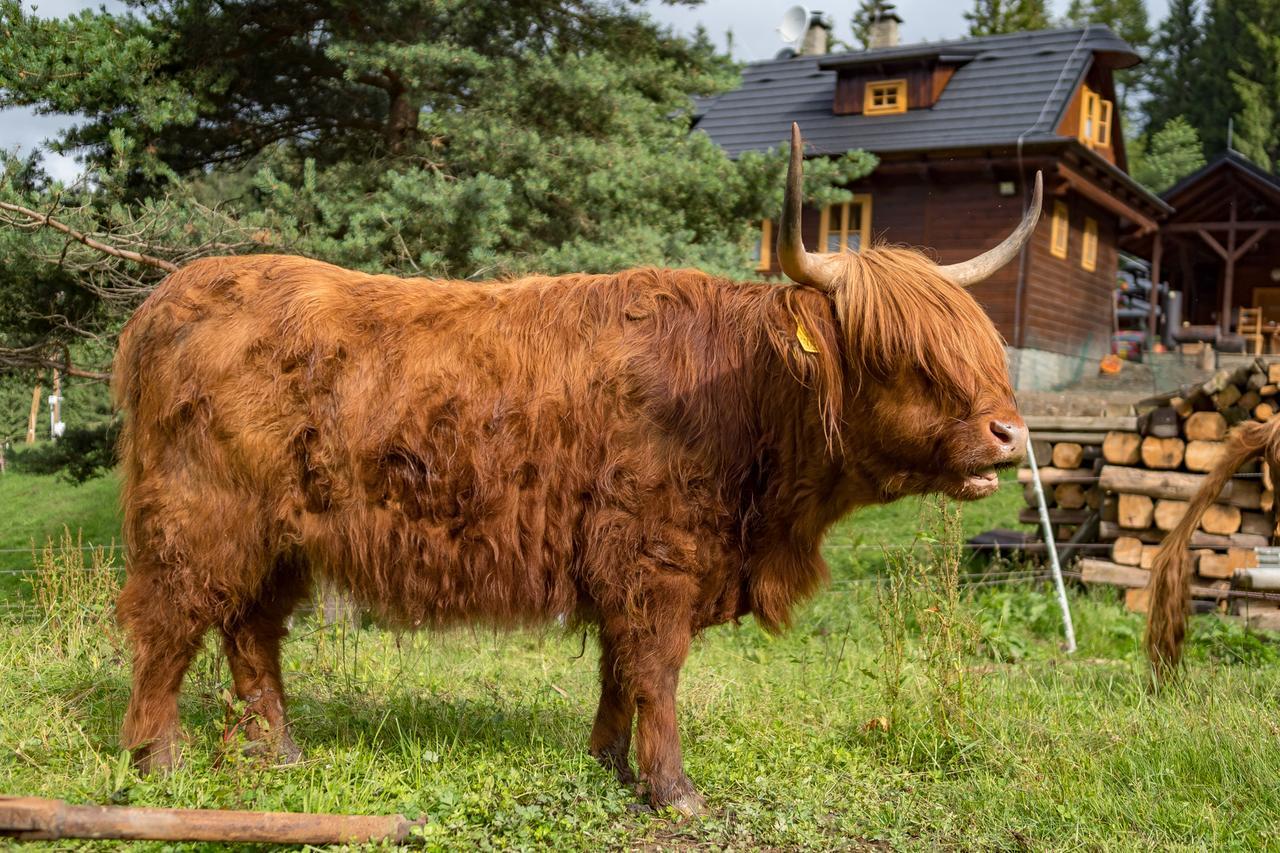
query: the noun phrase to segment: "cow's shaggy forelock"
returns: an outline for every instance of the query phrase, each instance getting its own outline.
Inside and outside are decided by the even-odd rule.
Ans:
[[[846,342],[849,360],[855,373],[864,371],[876,380],[889,380],[905,367],[917,368],[939,394],[967,409],[981,409],[993,398],[1011,398],[1004,348],[992,322],[969,292],[941,275],[935,263],[919,252],[907,248],[877,247],[858,253],[842,252],[828,269],[839,269],[832,296]]]

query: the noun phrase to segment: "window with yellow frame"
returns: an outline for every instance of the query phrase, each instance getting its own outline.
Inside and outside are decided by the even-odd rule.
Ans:
[[[1098,242],[1098,221],[1088,216],[1084,221],[1084,226],[1082,238],[1081,259],[1081,267],[1085,270],[1091,272],[1095,271],[1097,266]]]
[[[1111,128],[1114,105],[1112,101],[1103,98],[1086,85],[1082,91],[1080,120],[1078,137],[1081,142],[1092,148],[1105,148],[1111,145]]]
[[[1055,201],[1051,221],[1050,248],[1052,256],[1065,259],[1068,255],[1069,243],[1069,210],[1067,204],[1063,201]]]
[[[819,251],[831,253],[843,251],[859,251],[870,244],[872,208],[871,195],[855,194],[852,200],[846,203],[829,206],[821,210],[819,228]]]
[[[908,108],[906,79],[901,79],[868,82],[865,87],[864,94],[864,114],[869,115],[896,114],[905,112]]]
[[[772,224],[771,219],[764,219],[761,224],[758,240],[754,250],[755,268],[757,272],[764,272],[770,269],[772,260],[771,253],[773,243]]]

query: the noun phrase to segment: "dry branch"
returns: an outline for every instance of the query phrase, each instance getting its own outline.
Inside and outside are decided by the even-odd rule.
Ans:
[[[88,247],[107,255],[169,272],[177,272],[178,266],[166,260],[138,252],[117,248],[101,242],[45,214],[17,205],[6,202],[0,202],[0,209],[25,216],[33,223],[55,230]]]

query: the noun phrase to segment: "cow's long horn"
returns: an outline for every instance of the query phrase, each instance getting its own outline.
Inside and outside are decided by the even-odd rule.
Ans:
[[[964,288],[985,280],[1016,257],[1030,238],[1036,226],[1042,206],[1043,184],[1042,172],[1037,171],[1032,200],[1020,224],[1010,236],[997,246],[974,258],[964,262],[939,267],[942,274]]]
[[[828,290],[832,286],[822,280],[820,259],[805,249],[801,231],[801,210],[803,198],[803,147],[798,124],[793,122],[791,129],[791,146],[783,209],[779,223],[776,251],[782,271],[787,277],[796,282]]]

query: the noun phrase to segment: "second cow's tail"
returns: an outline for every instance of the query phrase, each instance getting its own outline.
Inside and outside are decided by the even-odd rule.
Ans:
[[[1158,682],[1163,679],[1179,664],[1189,608],[1192,561],[1188,550],[1191,538],[1208,507],[1216,502],[1223,489],[1242,465],[1260,456],[1275,470],[1280,470],[1280,417],[1266,424],[1253,422],[1241,426],[1228,438],[1227,451],[1198,490],[1178,525],[1165,539],[1154,561],[1149,582],[1150,595],[1145,648]]]

